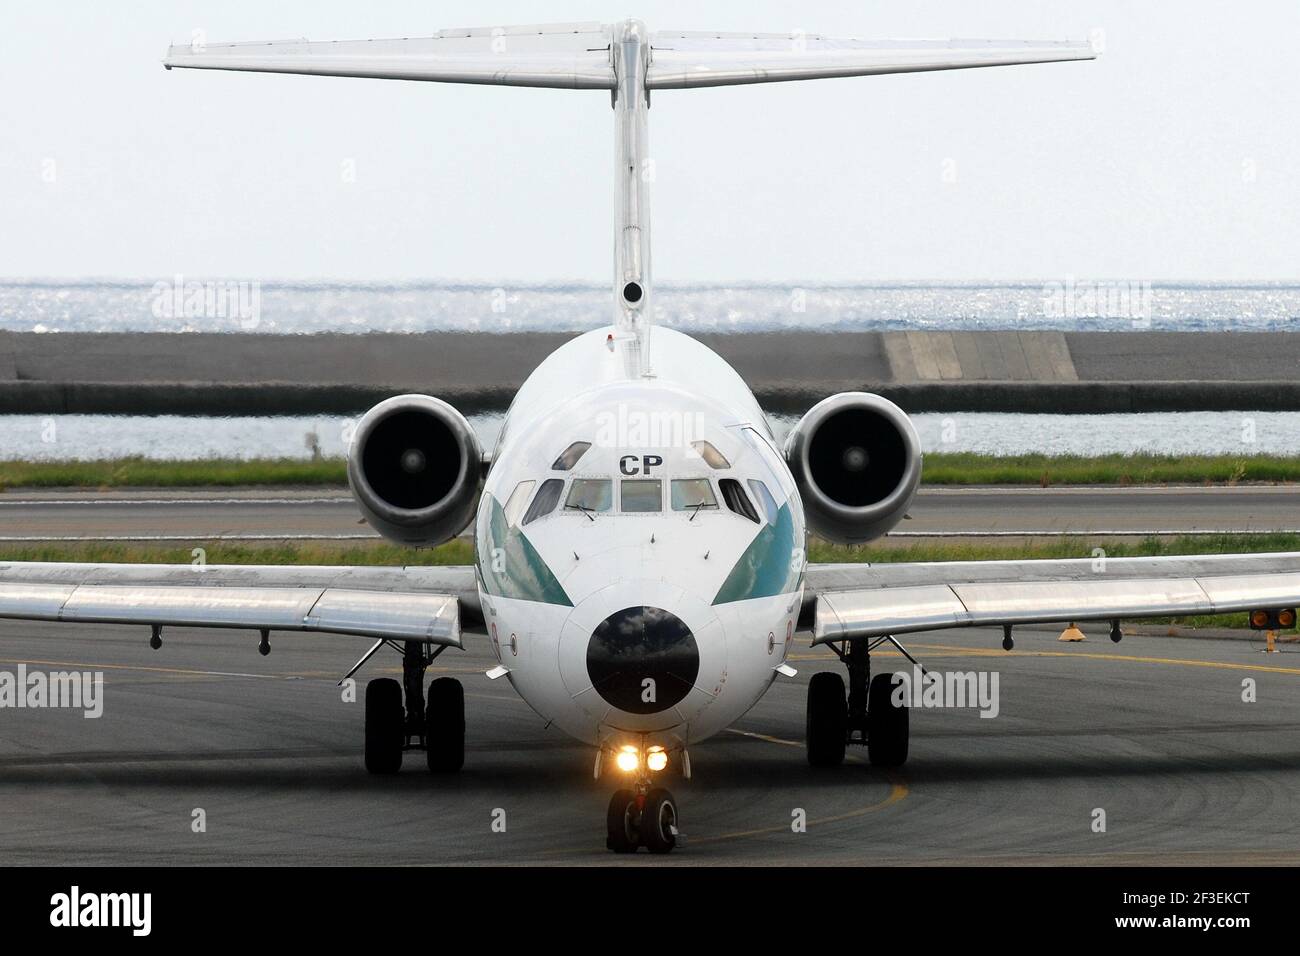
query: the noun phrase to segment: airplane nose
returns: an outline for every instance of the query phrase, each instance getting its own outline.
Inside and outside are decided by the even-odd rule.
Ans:
[[[588,644],[586,659],[588,675],[594,688],[607,703],[627,713],[653,715],[679,704],[694,686],[700,667],[699,651],[694,635],[681,619],[667,610],[650,606],[635,606],[622,609],[607,617],[595,629]]]

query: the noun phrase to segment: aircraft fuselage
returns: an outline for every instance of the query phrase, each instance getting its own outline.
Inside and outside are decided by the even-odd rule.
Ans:
[[[628,376],[625,350],[637,344],[606,328],[581,335],[543,361],[521,388],[506,418],[475,521],[478,584],[491,644],[515,689],[540,715],[577,739],[606,748],[621,745],[681,747],[715,734],[743,715],[767,690],[788,653],[800,607],[805,563],[803,510],[795,484],[754,397],[735,371],[710,349],[681,333],[661,328],[654,330],[655,372]]]

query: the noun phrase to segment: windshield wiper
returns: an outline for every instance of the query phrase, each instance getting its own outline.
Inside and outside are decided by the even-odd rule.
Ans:
[[[699,514],[700,510],[706,507],[709,507],[709,503],[705,501],[699,501],[701,502],[686,505],[686,509],[694,509],[691,517],[688,522],[693,521],[695,517]]]
[[[565,505],[566,510],[580,510],[588,519],[594,523],[593,509],[591,509],[581,504],[575,503]]]

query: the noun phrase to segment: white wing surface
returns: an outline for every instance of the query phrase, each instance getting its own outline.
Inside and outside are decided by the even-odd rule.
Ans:
[[[461,606],[464,602],[470,618],[478,614],[472,567],[392,568],[149,565],[10,562],[0,565],[0,618],[68,622],[238,628],[331,633],[461,646]]]
[[[814,644],[894,634],[968,626],[1132,619],[1296,607],[1300,602],[1300,553],[1062,560],[1027,560],[864,565],[858,564],[812,565],[806,579],[815,601],[812,617]]]

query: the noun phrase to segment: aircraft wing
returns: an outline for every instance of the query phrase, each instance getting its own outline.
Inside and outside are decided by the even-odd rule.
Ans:
[[[165,67],[354,77],[569,89],[612,89],[615,84],[608,30],[595,22],[551,25],[445,30],[432,37],[346,41],[318,41],[296,40],[213,44],[201,42],[171,46],[164,61]]]
[[[462,606],[471,619],[480,614],[472,566],[403,568],[285,566],[215,566],[0,562],[0,618],[69,622],[238,628],[330,633],[461,646]]]
[[[809,565],[804,613],[811,613],[814,644],[957,627],[1125,619],[1235,612],[1300,605],[1300,553],[1097,559]]]
[[[1094,59],[1100,54],[1089,41],[1052,41],[921,39],[868,40],[827,38],[819,35],[787,34],[678,33],[656,32],[651,39],[652,57],[645,82],[648,89],[678,89],[823,78],[843,77]]]

